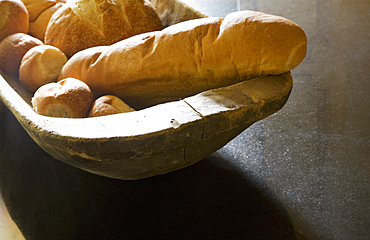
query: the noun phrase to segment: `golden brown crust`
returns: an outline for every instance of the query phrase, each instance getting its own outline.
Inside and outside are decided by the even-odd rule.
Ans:
[[[174,25],[160,31],[138,35],[106,47],[88,49],[77,54],[70,59],[62,70],[60,77],[75,77],[87,83],[95,94],[112,94],[121,98],[124,102],[137,109],[169,101],[177,100],[210,89],[230,85],[237,82],[263,75],[277,75],[294,69],[305,57],[307,40],[304,31],[296,24],[284,18],[252,11],[242,11],[229,14],[224,18],[207,18],[192,20]]]
[[[136,111],[133,109],[125,103],[119,98],[113,95],[104,95],[95,100],[90,111],[88,116],[90,117],[94,117],[103,116],[121,113]]]
[[[22,1],[27,9],[27,10],[29,14],[29,20],[30,22],[34,22],[43,11],[48,8],[54,5],[58,1],[54,0],[22,0]]]
[[[208,17],[207,15],[189,6],[184,2],[177,0],[148,0],[152,3],[156,10],[159,16],[162,21],[162,25],[165,27],[176,24],[180,22],[188,20],[201,18]]]
[[[78,0],[72,0],[56,11],[51,18],[45,34],[45,44],[54,45],[60,49],[69,57],[79,51],[90,47],[104,45],[109,45],[125,38],[145,32],[158,30],[162,29],[162,24],[152,5],[144,0],[138,0],[134,1],[128,0],[102,0],[98,1]]]
[[[19,69],[21,64],[22,59],[27,52],[32,48],[39,45],[44,45],[40,40],[29,35],[24,33],[17,33],[9,36],[3,40],[0,44],[0,68],[6,73],[15,77],[18,77],[19,73]]]
[[[22,1],[18,0],[0,0],[0,42],[6,37],[15,33],[27,33],[29,28],[29,15],[27,10],[25,6]]]
[[[42,115],[54,117],[73,118],[81,118],[86,117],[91,105],[93,98],[92,93],[89,87],[84,83],[76,79],[71,78],[67,78],[55,83],[49,83],[41,87],[36,91],[32,100],[32,104],[34,109],[37,113]]]
[[[53,5],[45,9],[39,14],[35,20],[29,23],[29,30],[28,34],[37,38],[41,40],[42,41],[44,41],[46,29],[48,24],[51,17],[59,8],[63,6],[64,2],[58,2]]]
[[[40,87],[45,84],[56,81],[62,68],[67,61],[67,57],[60,50],[53,46],[47,45],[40,45],[30,49],[25,55],[22,59],[19,71],[19,79],[24,86],[29,90],[34,92]]]

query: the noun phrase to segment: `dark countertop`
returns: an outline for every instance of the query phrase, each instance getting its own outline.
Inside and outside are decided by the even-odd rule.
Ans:
[[[292,93],[287,103],[281,111],[253,125],[220,150],[189,168],[165,175],[143,180],[128,182],[99,177],[79,170],[53,159],[37,146],[2,103],[0,103],[0,225],[0,239],[24,239],[20,233],[19,228],[27,239],[118,239],[111,237],[119,235],[132,239],[253,239],[366,239],[370,238],[370,126],[369,82],[370,51],[370,0],[345,1],[279,0],[273,1],[247,0],[187,0],[188,3],[213,16],[224,16],[229,12],[246,9],[255,10],[283,16],[299,24],[306,32],[308,39],[308,53],[302,64],[292,71],[294,82]]]

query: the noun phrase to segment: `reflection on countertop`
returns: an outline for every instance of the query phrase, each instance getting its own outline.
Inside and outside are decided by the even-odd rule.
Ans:
[[[370,106],[369,102],[370,82],[368,78],[370,57],[370,0],[341,0],[335,1],[289,0],[182,0],[212,16],[224,17],[228,12],[247,9],[260,11],[283,16],[299,24],[306,32],[308,39],[308,50],[306,58],[292,73],[294,80],[293,90],[288,102],[281,111],[253,125],[223,148],[216,153],[219,157],[243,163],[246,168],[261,178],[284,205],[288,212],[295,228],[296,236],[300,239],[367,239],[370,235],[370,186]],[[2,204],[0,207],[1,218],[5,220],[0,223],[0,231],[13,222],[5,219],[6,213]],[[2,134],[13,134],[11,129],[2,129]],[[16,232],[14,240],[23,239]]]

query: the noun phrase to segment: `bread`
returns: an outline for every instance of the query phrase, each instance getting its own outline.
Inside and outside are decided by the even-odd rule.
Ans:
[[[296,24],[282,17],[251,11],[241,11],[229,14],[224,18],[205,18],[187,21],[171,26],[160,31],[138,35],[109,46],[91,48],[76,54],[68,61],[61,71],[60,78],[75,77],[87,83],[95,94],[112,94],[119,97],[130,106],[136,109],[151,106],[156,104],[180,99],[210,89],[233,84],[240,81],[263,75],[277,75],[294,69],[305,58],[307,41],[304,31]]]
[[[17,33],[27,33],[29,29],[29,15],[27,10],[24,4],[19,0],[0,0],[0,42],[8,36]]]
[[[162,22],[162,25],[165,27],[176,24],[183,21],[200,18],[208,17],[207,15],[194,9],[186,4],[187,3],[177,0],[148,0],[152,3],[156,10]]]
[[[0,68],[6,73],[12,76],[17,78],[19,74],[19,70],[21,63],[22,59],[27,52],[32,48],[39,45],[44,45],[40,40],[29,35],[24,33],[15,33],[5,38],[0,44]]]
[[[102,45],[108,45],[129,37],[135,35],[145,32],[158,30],[162,29],[162,23],[152,5],[146,0],[101,0],[97,1],[81,0],[70,0],[54,13],[46,29],[45,40],[46,44],[55,46],[63,51],[69,57],[79,51],[90,47]]]
[[[32,105],[35,111],[39,114],[52,117],[71,118],[81,118],[86,117],[91,106],[93,100],[93,96],[91,91],[89,87],[84,83],[76,79],[71,78],[67,78],[57,82],[58,83],[49,83],[44,85],[37,90],[34,95],[32,99]]]
[[[29,14],[29,20],[30,22],[34,22],[43,11],[52,6],[56,4],[57,1],[55,0],[21,0],[27,9],[27,10]]]
[[[63,5],[67,0],[22,0],[26,7],[29,13],[30,18],[29,21],[29,29],[28,34],[37,38],[43,41],[48,23],[53,13]]]
[[[35,91],[44,84],[56,81],[62,68],[67,61],[67,57],[60,50],[53,46],[47,45],[40,45],[30,49],[24,56],[21,63],[19,71],[19,79],[22,84],[29,90],[34,92]]]
[[[116,96],[112,95],[104,95],[95,100],[90,111],[88,116],[90,117],[94,117],[103,116],[121,113],[136,111],[133,109]]]

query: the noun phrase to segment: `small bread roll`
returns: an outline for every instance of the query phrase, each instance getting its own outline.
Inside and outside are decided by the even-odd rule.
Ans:
[[[25,6],[22,1],[18,0],[0,0],[0,42],[8,36],[17,33],[27,33],[29,29],[29,15],[27,10]]]
[[[37,113],[45,116],[67,118],[81,118],[86,117],[90,109],[91,105],[93,101],[93,95],[88,85],[79,80],[72,78],[67,78],[55,83],[49,83],[44,85],[37,90],[34,95],[32,99],[32,105],[34,109]]]
[[[75,53],[87,48],[102,45],[109,45],[126,38],[145,32],[160,30],[163,28],[162,23],[154,8],[150,2],[146,0],[101,0],[97,1],[83,0],[70,0],[53,14],[49,22],[45,35],[45,44],[56,46],[69,58]]]
[[[53,46],[47,45],[40,45],[30,49],[24,56],[21,63],[19,71],[19,79],[24,86],[29,90],[34,92],[40,87],[45,84],[56,81],[61,70],[64,65],[68,59],[59,49]]]
[[[17,33],[11,35],[7,37],[1,42],[0,47],[0,68],[6,73],[14,77],[18,77],[19,73],[19,69],[21,64],[22,59],[27,52],[32,48],[36,46],[43,45],[43,42],[36,38],[24,33]]]
[[[29,13],[29,29],[28,34],[37,38],[43,41],[48,23],[53,13],[63,5],[67,1],[63,0],[22,0],[27,9]]]
[[[104,95],[106,96],[102,96],[95,100],[89,113],[89,117],[94,117],[103,116],[121,113],[136,111],[121,100],[121,99],[113,95]]]

